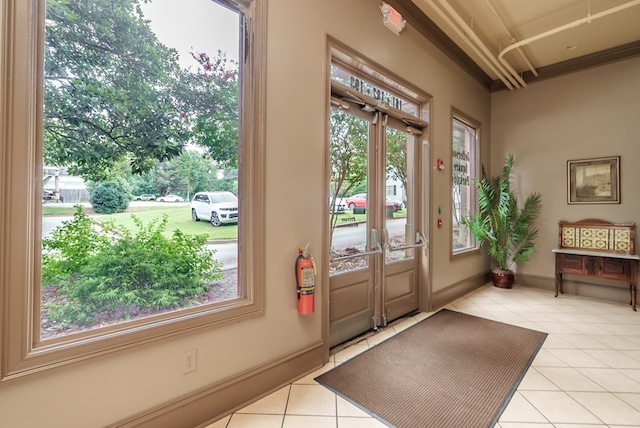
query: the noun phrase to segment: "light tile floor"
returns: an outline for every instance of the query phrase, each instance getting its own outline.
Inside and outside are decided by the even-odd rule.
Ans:
[[[630,305],[569,295],[554,298],[552,291],[516,286],[509,291],[487,285],[449,304],[445,308],[549,333],[547,339],[499,420],[497,428],[573,428],[640,427],[640,313],[631,311]],[[323,368],[212,424],[206,428],[376,428],[387,426],[314,381],[315,377],[432,314],[421,313],[396,323],[336,353]]]

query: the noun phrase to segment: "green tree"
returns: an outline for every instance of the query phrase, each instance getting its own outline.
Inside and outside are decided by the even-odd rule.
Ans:
[[[393,128],[387,128],[386,135],[386,147],[387,177],[389,177],[400,181],[405,191],[408,187],[407,164],[407,133]]]
[[[195,71],[188,70],[181,73],[180,78],[180,84],[182,108],[187,113],[185,118],[188,122],[193,133],[192,142],[206,150],[206,155],[214,161],[233,167],[237,167],[238,161],[238,133],[239,111],[238,84],[238,63],[228,60],[224,52],[218,51],[217,56],[212,58],[204,52],[190,54],[200,64]]]
[[[117,177],[111,180],[99,182],[91,186],[89,201],[94,211],[101,214],[109,214],[123,212],[127,209],[131,199],[131,195],[128,184],[123,178]]]
[[[180,153],[189,136],[184,118],[186,114],[177,101],[179,67],[175,50],[169,49],[159,42],[144,20],[137,0],[47,0],[47,22],[45,38],[44,121],[44,162],[68,167],[71,172],[98,181],[110,175],[113,164],[126,159],[135,173],[151,170],[157,160],[166,160]]]
[[[154,171],[156,179],[155,181],[159,195],[165,195],[175,193],[179,187],[179,183],[173,175],[170,167],[169,162],[162,162],[157,165]]]
[[[340,109],[332,109],[330,116],[330,150],[331,164],[330,177],[331,197],[335,204],[337,198],[347,194],[353,187],[366,180],[367,168],[368,122]],[[331,226],[332,234],[337,219],[335,210],[331,208]]]
[[[238,193],[238,171],[236,168],[227,167],[218,169],[222,173],[221,176],[216,175],[216,179],[212,183],[210,190],[215,191],[229,191],[237,195]]]
[[[157,195],[159,193],[157,189],[156,180],[156,175],[154,171],[151,171],[138,174],[133,174],[129,171],[126,175],[127,177],[127,181],[131,189],[132,195],[151,194]]]
[[[168,176],[171,177],[174,190],[179,189],[185,196],[188,200],[196,191],[207,189],[207,182],[209,175],[209,171],[211,168],[211,162],[203,157],[200,153],[192,150],[186,150],[184,153],[168,162],[167,167]]]
[[[145,20],[140,7],[141,0],[51,0],[47,2],[47,22],[45,34],[44,125],[44,163],[67,167],[71,173],[81,175],[87,180],[100,181],[118,174],[120,165],[126,161],[134,174],[151,171],[158,163],[167,161],[182,153],[185,143],[195,144],[205,149],[205,155],[220,164],[237,168],[238,160],[238,137],[239,101],[238,64],[219,51],[215,57],[203,52],[191,54],[199,65],[193,69],[181,69],[178,62],[178,53],[160,43]],[[175,179],[163,178],[158,184],[158,193],[176,187]],[[188,185],[183,192],[189,193]]]
[[[362,181],[350,187],[348,192],[344,194],[346,197],[361,193],[367,193],[367,184],[366,180],[363,179]]]
[[[229,162],[221,164],[193,150],[186,150],[185,152],[169,161],[158,164],[154,171],[154,181],[157,193],[164,195],[171,193],[176,193],[184,196],[189,200],[194,193],[201,191],[214,191],[225,190],[238,194],[238,173],[237,168],[225,167]]]

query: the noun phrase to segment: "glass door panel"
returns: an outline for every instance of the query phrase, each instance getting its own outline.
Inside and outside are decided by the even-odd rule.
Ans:
[[[417,205],[416,181],[417,140],[422,131],[408,126],[403,122],[394,118],[386,118],[384,130],[384,150],[385,196],[384,194],[385,215],[383,219],[384,243],[384,258],[383,277],[380,288],[381,296],[380,323],[384,326],[390,321],[416,309],[418,305],[417,256],[420,248],[426,244],[415,224]]]
[[[409,144],[413,145],[413,140],[407,132],[393,127],[389,123],[385,128],[385,170],[386,174],[385,193],[385,212],[384,227],[386,231],[385,244],[385,259],[386,263],[402,260],[413,257],[413,249],[404,247],[414,243],[413,230],[411,218],[413,202],[411,192],[413,186],[409,186],[410,176],[413,171],[409,164]]]
[[[366,255],[369,249],[369,210],[367,204],[368,197],[367,188],[369,173],[368,151],[371,122],[367,115],[357,109],[344,109],[332,108],[330,116],[330,154],[331,159],[330,182],[330,197],[331,255],[330,274],[337,274],[360,269],[366,269],[369,265],[369,259]],[[362,192],[352,193],[358,188]]]
[[[375,127],[372,113],[361,110],[357,104],[345,102],[340,104],[340,108],[332,108],[330,114],[330,190],[329,203],[331,234],[330,282],[330,308],[329,313],[331,334],[330,341],[331,346],[338,344],[374,327],[377,307],[374,299],[376,284],[374,272],[375,256],[382,252],[376,233],[371,230],[376,211],[371,208],[370,185],[375,165],[369,158],[375,141]]]

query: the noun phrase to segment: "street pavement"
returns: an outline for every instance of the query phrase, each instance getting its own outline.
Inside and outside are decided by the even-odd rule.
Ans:
[[[228,242],[222,241],[217,241],[213,243],[206,244],[208,249],[215,250],[216,254],[215,258],[223,264],[223,270],[237,269],[237,241],[233,240]],[[63,221],[67,221],[71,219],[71,216],[42,216],[42,238],[49,237],[54,229],[62,225]]]

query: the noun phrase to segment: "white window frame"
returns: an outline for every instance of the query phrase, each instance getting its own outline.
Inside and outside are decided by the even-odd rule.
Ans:
[[[477,198],[477,192],[475,186],[475,180],[479,179],[480,135],[480,124],[456,109],[452,109],[451,118],[451,158],[450,162],[451,168],[451,218],[452,222],[451,235],[451,255],[456,255],[478,250],[479,246],[473,237],[469,236],[470,245],[459,248],[454,248],[455,241],[454,234],[456,233],[455,220],[455,206],[454,208],[455,199],[453,194],[457,171],[456,164],[464,168],[469,168],[468,175],[470,189],[469,190],[469,210],[461,210],[459,215],[463,216],[467,216],[472,213],[476,213],[478,209]],[[469,154],[469,160],[467,161],[456,159],[453,146],[455,122],[456,121],[475,131],[475,139],[472,149]],[[466,230],[466,226],[460,225],[460,230]]]
[[[264,261],[265,229],[263,215],[265,204],[265,164],[266,10],[266,0],[217,0],[223,4],[244,14],[244,63],[240,64],[241,88],[240,92],[241,110],[240,146],[243,171],[240,182],[242,225],[239,231],[239,276],[241,284],[241,297],[221,304],[192,308],[44,341],[34,335],[34,325],[39,325],[41,207],[40,200],[42,161],[42,136],[43,62],[45,0],[5,0],[0,11],[0,134],[0,228],[0,382],[37,374],[51,369],[153,341],[167,340],[175,335],[264,314]]]

